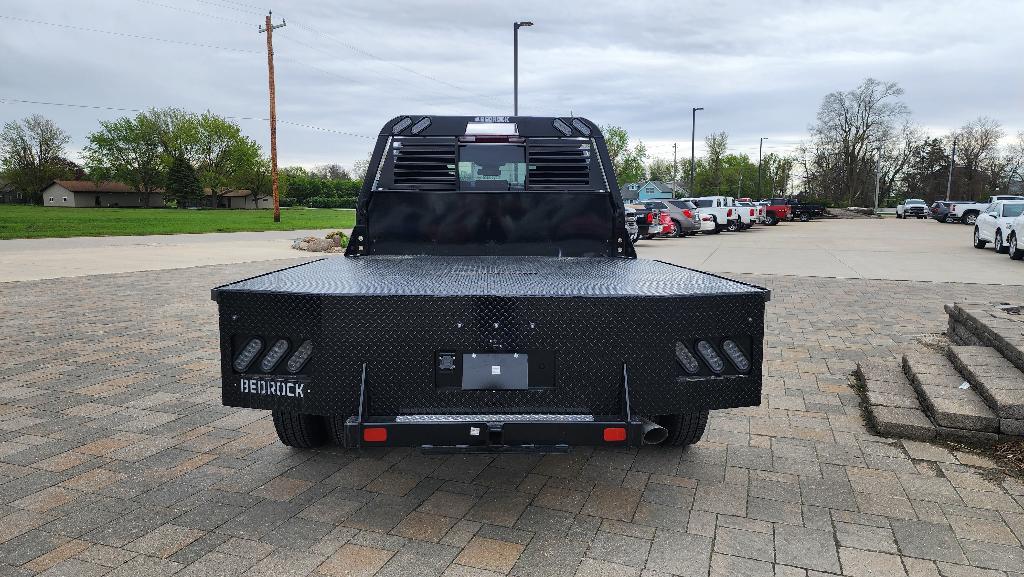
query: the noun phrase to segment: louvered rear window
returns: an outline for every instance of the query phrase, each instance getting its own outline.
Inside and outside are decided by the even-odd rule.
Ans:
[[[542,139],[529,139],[527,148],[528,180],[528,187],[532,189],[559,189],[568,190],[591,189],[591,165],[592,153],[590,140],[581,139]]]
[[[392,187],[396,189],[431,190],[455,190],[457,186],[456,173],[456,148],[454,139],[434,138],[396,138],[392,145],[391,157]]]

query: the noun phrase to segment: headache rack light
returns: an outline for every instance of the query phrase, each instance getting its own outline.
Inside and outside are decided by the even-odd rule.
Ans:
[[[518,136],[517,124],[509,122],[467,122],[465,135],[489,135],[512,136]]]

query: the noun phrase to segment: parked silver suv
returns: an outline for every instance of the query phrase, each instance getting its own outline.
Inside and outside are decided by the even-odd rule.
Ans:
[[[700,231],[700,218],[698,209],[692,202],[684,200],[659,200],[657,201],[647,201],[643,203],[647,208],[667,212],[674,226],[672,230],[665,236],[684,237]]]

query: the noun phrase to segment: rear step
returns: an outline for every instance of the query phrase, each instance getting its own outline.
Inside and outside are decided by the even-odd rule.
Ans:
[[[903,366],[907,376],[917,392],[926,411],[936,424],[938,436],[952,440],[973,441],[996,441],[999,428],[999,419],[978,393],[969,386],[963,387],[964,381],[948,358],[937,352],[929,350],[918,350],[904,353]]]
[[[1024,431],[1024,374],[1015,365],[1005,358],[994,348],[979,346],[951,346],[950,357],[954,365],[969,383],[988,403],[999,417],[1000,432],[1006,434],[1021,435]]]

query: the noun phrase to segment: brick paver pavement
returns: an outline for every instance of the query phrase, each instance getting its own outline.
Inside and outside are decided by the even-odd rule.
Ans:
[[[774,290],[768,310],[764,403],[757,408],[714,413],[705,441],[687,450],[650,448],[637,451],[581,448],[568,455],[425,456],[412,449],[295,451],[277,443],[268,413],[222,407],[219,398],[216,323],[208,288],[284,264],[261,263],[5,284],[0,290],[0,575],[147,576],[381,575],[516,576],[816,576],[833,574],[928,577],[1024,575],[1024,485],[993,470],[985,458],[936,446],[873,437],[865,428],[848,378],[857,359],[894,356],[916,335],[941,332],[946,324],[942,303],[970,298],[1019,299],[1019,287],[756,276],[739,277]]]

